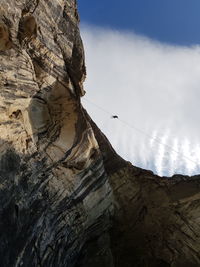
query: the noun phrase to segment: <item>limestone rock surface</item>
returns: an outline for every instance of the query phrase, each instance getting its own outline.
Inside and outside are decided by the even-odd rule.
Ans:
[[[78,267],[105,267],[164,266],[181,267],[200,266],[200,176],[191,177],[175,176],[169,179],[156,176],[152,172],[136,168],[118,156],[102,133],[81,106],[80,98],[85,94],[83,85],[86,75],[84,52],[79,30],[79,19],[76,0],[1,0],[0,13],[0,204],[0,266],[5,267],[59,266]]]

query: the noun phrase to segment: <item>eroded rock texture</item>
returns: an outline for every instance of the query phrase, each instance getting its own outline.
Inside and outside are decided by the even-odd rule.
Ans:
[[[81,107],[80,98],[84,95],[83,84],[86,75],[83,49],[78,26],[79,19],[75,0],[15,0],[1,0],[0,15],[0,168],[0,266],[6,267],[19,266],[27,267],[36,266],[100,267],[167,266],[178,267],[200,266],[200,177],[188,177],[176,176],[170,179],[157,177],[151,172],[134,167],[116,155],[106,138]]]

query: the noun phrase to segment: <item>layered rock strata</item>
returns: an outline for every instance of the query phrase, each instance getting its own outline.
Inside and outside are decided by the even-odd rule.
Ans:
[[[85,94],[83,84],[86,74],[83,48],[78,26],[79,21],[76,0],[38,0],[34,1],[22,0],[2,0],[0,10],[0,172],[0,267],[27,266],[67,266],[71,267],[120,266],[200,266],[200,187],[199,176],[193,177],[176,176],[170,179],[161,178],[148,171],[137,168],[120,158],[114,151],[108,141],[81,106],[80,98]]]

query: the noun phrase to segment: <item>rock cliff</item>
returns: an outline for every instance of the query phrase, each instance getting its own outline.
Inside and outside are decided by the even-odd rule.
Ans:
[[[84,59],[84,52],[78,26],[79,20],[76,0],[15,0],[1,0],[0,17],[0,178],[0,267],[35,266],[103,267],[164,266],[181,267],[200,266],[200,176],[191,177],[175,176],[170,179],[158,177],[151,172],[137,168],[120,158],[81,105],[80,98],[85,94],[83,84],[86,74]]]

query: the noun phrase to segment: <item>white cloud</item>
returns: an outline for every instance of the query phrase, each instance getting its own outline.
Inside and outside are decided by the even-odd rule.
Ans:
[[[122,32],[91,27],[84,25],[81,30],[86,53],[87,79],[85,85],[87,93],[82,102],[94,120],[107,136],[118,153],[135,165],[152,170],[160,175],[171,175],[175,173],[179,173],[192,175],[200,172],[200,135],[199,116],[200,86],[200,47],[183,47],[166,45],[132,33]],[[118,115],[120,120],[110,118],[110,114]],[[111,113],[106,113],[102,108]],[[129,123],[124,125],[123,121]],[[164,147],[161,143],[167,144]],[[101,109],[94,105],[99,105]]]

